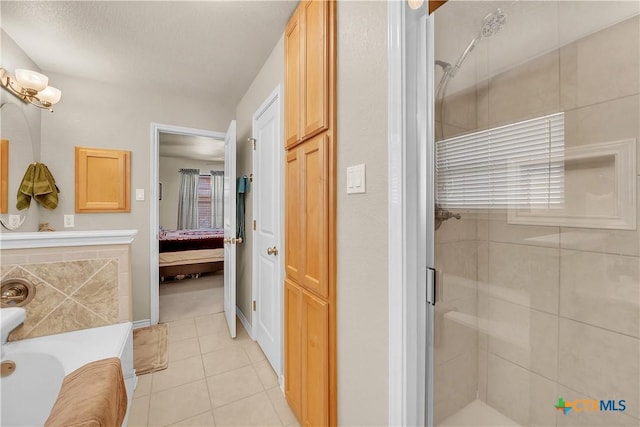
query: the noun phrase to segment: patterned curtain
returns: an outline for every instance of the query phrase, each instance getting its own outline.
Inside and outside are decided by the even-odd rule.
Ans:
[[[212,203],[212,209],[211,228],[217,229],[224,227],[223,221],[224,219],[224,171],[217,171],[211,170],[211,187],[212,195],[211,199]]]
[[[180,169],[179,172],[181,176],[179,197],[178,206],[178,218],[177,229],[199,229],[198,218],[198,182],[200,173],[200,169]]]

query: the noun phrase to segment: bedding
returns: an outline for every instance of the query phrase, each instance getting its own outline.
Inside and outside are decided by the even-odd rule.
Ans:
[[[197,275],[206,272],[214,272],[223,269],[224,259],[224,251],[223,246],[224,231],[220,229],[198,230],[178,230],[166,231],[161,229],[159,235],[159,272],[162,281],[167,276],[173,276],[193,274]]]

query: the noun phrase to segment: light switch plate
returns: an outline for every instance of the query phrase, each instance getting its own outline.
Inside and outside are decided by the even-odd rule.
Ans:
[[[366,193],[366,175],[365,164],[361,164],[359,165],[351,166],[347,168],[347,194]]]
[[[144,201],[145,196],[144,195],[144,189],[136,189],[135,191],[136,197],[136,201]]]

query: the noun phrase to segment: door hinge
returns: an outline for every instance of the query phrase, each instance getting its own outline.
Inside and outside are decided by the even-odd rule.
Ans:
[[[436,302],[436,269],[428,267],[426,269],[426,302],[432,305],[435,306]]]
[[[253,311],[256,311],[256,302],[257,301],[253,300],[253,305],[252,303],[253,307]]]
[[[255,232],[256,228],[256,220],[253,220],[253,229]]]
[[[256,140],[257,139],[249,137],[251,138],[248,138],[248,141],[252,143],[253,149],[254,150],[256,150]]]

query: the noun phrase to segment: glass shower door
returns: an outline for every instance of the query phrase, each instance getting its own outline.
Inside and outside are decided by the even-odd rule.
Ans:
[[[432,123],[435,200],[434,259],[437,273],[432,346],[432,420],[436,426],[636,426],[640,424],[640,187],[640,3],[632,1],[449,1],[429,18],[436,36],[430,42],[435,56],[433,72],[435,119]]]

